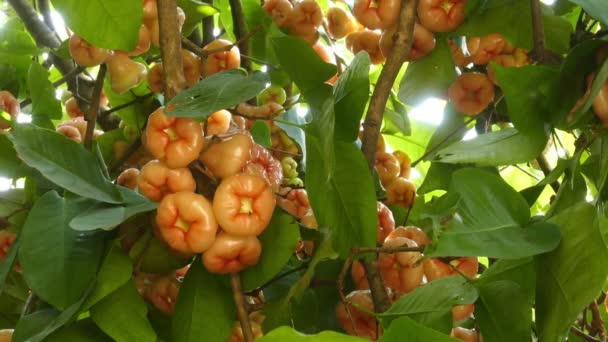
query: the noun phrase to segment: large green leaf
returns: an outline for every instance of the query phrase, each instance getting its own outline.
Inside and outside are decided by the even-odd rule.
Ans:
[[[83,146],[55,132],[30,125],[20,125],[9,134],[9,135],[20,158],[27,164],[35,168],[51,181],[67,190],[82,196],[109,203],[121,203],[121,197],[117,187],[112,184],[110,180],[106,178],[100,168],[94,155],[85,150]]]
[[[146,304],[138,292],[132,280],[125,284],[93,306],[90,311],[91,317],[96,324],[107,334],[113,338],[116,342],[147,341],[156,341],[156,335],[147,318],[147,309]]]
[[[233,301],[231,289],[227,285],[222,276],[215,274],[208,273],[202,264],[200,258],[196,258],[186,276],[180,290],[172,320],[173,341],[179,342],[186,341],[196,342],[201,341],[226,341],[231,332],[232,325],[235,318],[235,305]]]
[[[426,147],[425,153],[429,154],[423,159],[429,161],[434,159],[438,151],[448,146],[453,143],[460,141],[464,136],[467,130],[467,126],[465,123],[464,116],[460,113],[457,112],[451,103],[447,103],[444,109],[443,116],[441,123],[436,129]]]
[[[69,200],[61,197],[53,190],[45,194],[36,201],[29,214],[21,233],[21,245],[19,251],[19,258],[25,279],[33,291],[43,300],[59,308],[65,308],[77,301],[95,278],[102,254],[104,240],[103,235],[97,233],[77,232],[68,228],[68,223],[76,214],[85,209],[89,202],[78,199]]]
[[[567,332],[569,326],[586,306],[597,297],[605,282],[608,271],[608,251],[599,231],[604,230],[605,221],[596,215],[596,210],[592,205],[585,202],[580,202],[556,214],[550,221],[560,226],[561,232],[563,237],[560,244],[556,250],[536,257],[537,286],[536,293],[536,324],[539,340],[548,341],[556,341]]]
[[[99,203],[80,214],[70,221],[70,228],[82,231],[100,229],[109,230],[114,228],[131,217],[139,214],[157,209],[158,203],[152,202],[138,193],[123,187],[117,187],[124,200],[123,205],[114,205]]]
[[[151,230],[146,230],[143,236],[138,239],[129,252],[129,256],[132,260],[134,264],[138,264],[142,272],[157,273],[167,273],[185,266],[191,261],[192,257],[178,256],[168,248],[166,244],[158,239]],[[144,228],[153,223],[143,222]],[[136,229],[142,229],[142,227],[136,227]]]
[[[507,128],[496,132],[492,132],[480,135],[473,139],[464,141],[460,141],[441,149],[437,154],[439,161],[447,163],[472,163],[483,166],[493,166],[514,164],[527,162],[533,159],[545,148],[547,140],[546,134],[525,135],[514,128]]]
[[[524,134],[541,134],[544,130],[544,123],[548,122],[552,119],[547,116],[549,101],[549,94],[552,87],[558,76],[556,69],[540,65],[534,65],[517,68],[505,68],[497,65],[493,65],[498,82],[501,86],[507,104],[508,114],[513,124],[518,131]]]
[[[62,111],[60,103],[55,97],[55,89],[49,79],[49,71],[37,63],[32,63],[29,69],[27,83],[28,88],[32,101],[32,114],[46,116],[52,119],[60,119],[62,116]]]
[[[17,237],[6,254],[3,259],[0,263],[0,294],[4,291],[6,287],[6,282],[9,275],[12,270],[17,258],[17,256],[21,243],[21,239],[19,235]]]
[[[392,322],[379,341],[382,342],[392,342],[396,341],[405,342],[426,342],[430,341],[437,342],[454,342],[459,340],[425,326],[408,317],[401,317],[392,321]]]
[[[348,142],[352,142],[356,140],[358,136],[360,125],[360,121],[368,99],[370,83],[369,79],[370,59],[368,54],[361,52],[355,56],[355,58],[338,79],[334,88],[334,93],[335,103],[334,108],[336,117],[335,120],[335,139]]]
[[[56,9],[60,12],[70,29],[96,47],[110,49],[130,51],[134,49],[137,44],[139,37],[139,30],[143,20],[143,11],[142,2],[138,1],[108,0],[90,0],[86,1],[74,0],[53,0],[52,2]]]
[[[417,194],[424,194],[431,191],[438,190],[447,190],[451,181],[453,172],[462,168],[463,167],[459,165],[449,164],[438,162],[433,162],[430,166],[422,184],[417,190]]]
[[[347,335],[332,331],[324,331],[314,335],[307,335],[299,332],[288,326],[282,326],[267,333],[262,338],[255,340],[259,342],[275,342],[292,341],[296,342],[300,341],[329,342],[362,342],[367,340],[365,339],[354,336]]]
[[[502,280],[492,282],[475,284],[479,294],[479,298],[475,305],[475,315],[485,339],[491,341],[502,341],[506,342],[515,341],[525,341],[530,339],[531,333],[531,307],[532,303],[526,297],[520,285],[512,281],[506,280]]]
[[[325,162],[317,137],[307,134],[307,162],[306,185],[311,205],[319,225],[330,229],[334,238],[334,248],[343,258],[349,255],[352,246],[371,247],[375,245],[378,218],[377,217],[374,185],[365,160],[359,149],[352,143],[336,142],[334,155],[335,165],[333,170],[326,172]]]
[[[119,245],[115,244],[110,248],[97,275],[95,287],[83,306],[86,310],[88,308],[119,288],[131,279],[133,268],[130,260],[121,249]]]
[[[19,176],[20,171],[23,165],[22,161],[18,157],[13,145],[6,134],[0,134],[0,165],[2,166],[0,169],[0,177],[13,178]]]
[[[242,69],[231,69],[207,77],[192,87],[180,93],[169,102],[169,105],[176,105],[174,111],[165,111],[167,115],[177,117],[189,117],[203,120],[216,111],[236,106],[253,98],[264,89],[269,81],[268,74],[259,72],[253,74],[248,76]]]
[[[468,279],[459,275],[455,275],[432,281],[399,298],[391,307],[387,312],[376,314],[384,328],[388,327],[394,319],[403,316],[408,316],[418,322],[425,323],[432,319],[446,315],[450,317],[448,324],[447,330],[451,329],[451,308],[456,305],[472,304],[477,299],[478,295],[476,288],[472,285]]]
[[[19,56],[20,55],[26,55],[31,56],[36,55],[40,52],[31,36],[27,32],[23,30],[15,29],[7,27],[3,27],[0,31],[0,44],[3,48],[3,53]]]
[[[82,341],[93,342],[111,342],[114,340],[104,334],[90,318],[86,318],[65,326],[48,336],[45,340],[47,342],[78,342]]]
[[[457,74],[448,44],[446,36],[438,35],[436,39],[436,46],[430,54],[417,61],[409,63],[405,74],[400,83],[398,96],[400,100],[409,105],[416,105],[423,101],[429,97],[435,97],[444,98],[447,92],[447,89],[452,82],[456,80]]]
[[[608,5],[605,1],[599,0],[569,0],[572,2],[579,5],[584,9],[586,13],[600,21],[602,23],[602,27],[608,26]]]
[[[292,255],[295,247],[300,237],[298,225],[291,215],[289,215],[281,210],[275,210],[271,221],[269,225],[259,237],[262,247],[262,254],[258,263],[254,266],[247,269],[241,273],[241,277],[242,287],[245,291],[255,289],[270,280],[281,271]]]
[[[453,173],[450,192],[459,195],[460,199],[458,203],[457,212],[462,220],[453,220],[451,225],[440,234],[437,242],[426,256],[486,256],[500,258],[519,258],[538,254],[549,251],[555,248],[559,242],[560,236],[557,227],[549,223],[537,223],[528,225],[530,214],[528,204],[524,198],[499,177],[485,171],[470,168],[459,170]]]

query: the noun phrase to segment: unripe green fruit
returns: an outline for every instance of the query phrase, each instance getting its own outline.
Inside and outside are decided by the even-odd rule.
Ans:
[[[263,105],[270,102],[273,102],[281,105],[285,103],[286,99],[286,94],[285,90],[281,87],[276,85],[271,85],[271,86],[262,91],[258,96],[258,101],[260,105]]]

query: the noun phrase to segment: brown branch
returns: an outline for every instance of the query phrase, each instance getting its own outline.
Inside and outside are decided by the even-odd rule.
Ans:
[[[374,168],[378,140],[385,107],[394,82],[403,63],[403,56],[409,55],[413,41],[413,33],[416,15],[417,0],[407,0],[402,3],[396,32],[393,37],[394,44],[392,52],[388,57],[380,75],[370,101],[364,124],[364,130],[362,142],[362,151],[367,160],[370,171]]]
[[[545,36],[542,18],[540,0],[530,0],[531,15],[532,19],[533,35],[534,47],[530,54],[531,58],[542,64],[559,64],[562,58],[560,55],[546,49],[545,40]]]
[[[220,52],[228,51],[234,47],[240,45],[243,41],[247,41],[254,35],[263,29],[263,25],[259,25],[246,35],[241,38],[234,43],[226,46],[213,49],[205,50],[197,45],[186,37],[181,37],[182,46],[187,49],[196,54],[201,58],[204,59],[208,58],[209,55]],[[243,53],[241,50],[241,56]]]
[[[536,159],[537,162],[541,170],[545,176],[545,177],[549,175],[551,173],[551,169],[547,160],[545,156],[541,153]],[[560,185],[558,181],[555,181],[550,184],[553,190],[557,193],[559,189]]]
[[[90,150],[92,147],[92,141],[98,114],[100,106],[100,101],[107,68],[106,64],[101,64],[98,72],[95,86],[93,91],[92,102],[85,116],[85,120],[87,121],[87,126],[85,138],[84,142],[85,148]]]
[[[39,11],[42,15],[44,22],[47,26],[49,28],[53,31],[53,33],[57,39],[60,39],[57,33],[56,34],[56,29],[52,20],[51,13],[51,9],[48,0],[38,0],[37,2]]]
[[[186,81],[183,72],[183,63],[181,49],[181,34],[178,27],[177,9],[176,0],[157,0],[159,23],[161,58],[163,62],[163,75],[165,102],[168,102],[186,87]]]
[[[229,4],[230,4],[233,23],[234,33],[236,38],[239,42],[238,46],[241,54],[249,55],[249,44],[247,39],[241,39],[248,36],[247,30],[248,32],[247,24],[245,20],[245,17],[241,0],[229,0]],[[247,59],[243,59],[241,62],[241,67],[248,71],[251,71],[251,62]]]
[[[102,116],[105,116],[133,105],[137,103],[140,103],[154,95],[154,93],[150,93],[140,96],[136,96],[136,98],[130,101],[115,107],[113,107],[109,109],[102,112],[101,113]]]
[[[238,273],[230,273],[230,280],[233,296],[236,306],[237,316],[241,326],[243,333],[244,338],[246,342],[253,342],[255,338],[254,337],[253,333],[249,319],[248,305],[245,301],[245,299],[242,292],[240,280]]]
[[[571,328],[570,326],[570,331],[575,335],[580,337],[587,342],[601,342],[600,340],[584,333],[583,331],[573,326]]]
[[[408,0],[403,2],[401,7],[396,31],[393,37],[394,44],[392,52],[388,57],[380,75],[370,101],[364,124],[364,129],[362,143],[362,151],[367,161],[369,169],[373,170],[375,162],[377,145],[380,133],[380,129],[386,104],[396,77],[403,63],[403,56],[409,55],[413,41],[413,33],[416,15],[417,0]],[[377,265],[373,262],[365,262],[364,264],[376,312],[385,312],[390,306],[390,300],[377,269]]]
[[[30,33],[36,42],[37,45],[54,49],[59,48],[61,42],[47,25],[39,19],[38,14],[28,0],[8,0],[8,2],[14,9],[23,22],[26,28]]]
[[[603,320],[599,311],[598,304],[594,301],[590,304],[589,308],[592,314],[591,329],[593,335],[598,335],[602,342],[606,342],[607,336],[605,325]]]

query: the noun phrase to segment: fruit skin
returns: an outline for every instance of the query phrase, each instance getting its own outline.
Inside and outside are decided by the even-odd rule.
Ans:
[[[129,168],[120,173],[116,180],[116,184],[130,189],[134,191],[137,186],[137,179],[140,174],[140,171],[136,168]]]
[[[374,31],[367,30],[350,33],[346,38],[346,45],[354,55],[361,51],[366,51],[370,56],[372,64],[379,64],[384,63],[385,59],[380,48],[380,43],[381,33]]]
[[[84,112],[80,110],[80,109],[76,100],[74,97],[70,97],[65,103],[66,114],[67,113],[69,117],[74,118],[78,117],[82,117],[84,116]]]
[[[179,192],[174,194],[170,194],[164,197],[160,203],[156,214],[157,231],[170,248],[185,255],[190,254],[201,253],[209,249],[215,240],[216,233],[218,228],[211,203],[204,196],[189,192]]]
[[[471,61],[477,65],[487,64],[496,56],[502,53],[507,43],[502,35],[497,33],[495,33],[481,37],[472,37],[467,40],[467,48],[471,56]]]
[[[205,149],[201,154],[199,159],[212,174],[215,178],[222,179],[238,173],[244,168],[251,157],[251,150],[253,146],[253,140],[249,134],[245,132],[237,132],[237,133],[226,136],[222,142],[216,143],[210,142],[212,145]]]
[[[196,188],[196,183],[189,168],[176,168],[172,169],[163,163],[157,160],[152,160],[143,167],[137,178],[137,183],[140,193],[152,201],[161,201],[163,197],[171,193],[184,192],[195,192]]]
[[[328,31],[329,35],[334,39],[340,39],[357,30],[358,28],[357,22],[355,20],[350,14],[350,13],[340,7],[330,7],[328,10],[326,15]]]
[[[13,120],[16,118],[20,111],[20,105],[16,98],[10,92],[6,91],[0,91],[0,111],[3,111],[7,113],[11,116]],[[5,118],[0,117],[0,129],[6,129],[10,128],[10,123],[4,119]]]
[[[418,23],[415,23],[413,43],[410,53],[406,56],[402,56],[401,62],[410,61],[415,61],[420,59],[429,54],[434,49],[436,42],[433,33]],[[392,51],[393,45],[393,36],[396,31],[394,28],[384,31],[380,40],[381,51],[386,59]]]
[[[83,137],[80,132],[76,127],[68,125],[64,125],[56,128],[56,132],[60,134],[77,143],[81,143],[83,141]]]
[[[416,194],[416,187],[414,183],[407,179],[403,177],[397,177],[394,181],[389,184],[386,189],[386,195],[387,197],[386,204],[390,205],[393,204],[401,206],[406,209],[411,207],[414,203],[415,198]]]
[[[138,42],[136,46],[133,50],[127,52],[129,56],[138,56],[148,51],[150,47],[151,43],[151,34],[149,30],[146,26],[142,24],[139,31],[139,37]]]
[[[398,160],[393,154],[386,152],[378,152],[376,155],[375,168],[382,183],[386,187],[400,175],[400,165]]]
[[[245,174],[237,174],[222,180],[215,193],[213,201],[213,211],[218,222],[222,229],[231,235],[242,236],[257,236],[261,234],[270,222],[276,203],[273,193],[270,186],[264,178],[255,175]]]
[[[338,302],[336,309],[336,314],[338,322],[347,334],[375,340],[377,339],[377,331],[378,329],[375,317],[365,312],[360,310],[355,305],[347,304],[349,306],[348,310],[344,303]],[[374,308],[370,290],[358,290],[350,293],[346,296],[346,300],[355,304],[369,311],[374,311]]]
[[[205,59],[201,60],[201,65],[200,69],[203,76],[209,76],[224,70],[240,68],[240,51],[237,46],[233,46],[230,50],[217,52],[211,54]],[[232,45],[232,42],[222,39],[216,39],[203,47],[203,50],[208,51],[226,47]]]
[[[454,83],[452,83],[448,89],[448,99],[453,105],[457,111],[469,116],[475,116],[482,112],[494,99],[495,92],[494,85],[485,74],[474,72],[461,74]]]
[[[263,9],[273,20],[275,24],[279,27],[284,27],[289,25],[289,20],[293,11],[293,6],[289,0],[268,0],[264,2]]]
[[[222,274],[239,272],[251,266],[256,265],[259,260],[261,254],[262,248],[260,241],[254,236],[250,235],[244,236],[236,236],[222,231],[217,237],[213,244],[203,255],[202,260],[204,265],[209,272]]]
[[[478,342],[478,335],[476,330],[474,329],[468,329],[461,327],[454,327],[449,335],[465,342]]]
[[[262,105],[267,103],[272,102],[282,105],[286,102],[286,93],[284,89],[280,86],[276,85],[272,85],[264,90],[258,95],[258,102]]]
[[[4,329],[0,330],[0,342],[11,342],[12,340],[12,336],[14,332],[14,329]]]
[[[210,136],[215,135],[226,133],[230,128],[232,116],[230,112],[226,110],[221,110],[211,114],[207,119],[206,124],[206,136]]]
[[[449,32],[453,31],[464,21],[465,17],[464,9],[466,0],[419,0],[417,11],[421,25],[433,32]]]
[[[393,215],[389,208],[381,202],[378,201],[377,204],[378,225],[377,236],[377,244],[381,245],[386,240],[387,236],[391,234],[395,228],[395,223]]]
[[[353,9],[353,13],[356,19],[363,25],[370,30],[381,29],[386,29],[395,25],[397,21],[397,19],[401,6],[401,1],[397,0],[355,0]],[[377,4],[377,8],[373,6]]]
[[[599,118],[601,122],[603,127],[608,128],[608,80],[602,87],[593,102],[592,106],[592,110],[595,115]],[[595,72],[587,76],[587,86],[588,92],[591,87],[595,76]]]
[[[203,138],[202,127],[200,123],[190,118],[176,118],[165,115],[166,107],[160,107],[149,116],[145,134],[145,146],[154,157],[166,163],[169,168],[176,168],[185,167],[190,163],[198,158],[203,146]]]
[[[290,34],[302,38],[312,45],[317,41],[319,36],[317,30],[323,24],[323,13],[321,8],[315,0],[304,0],[297,3],[294,7],[288,19],[288,28]]]
[[[123,52],[117,52],[107,61],[111,82],[111,87],[114,92],[118,94],[123,94],[138,85],[147,75],[147,68],[142,64],[131,60],[127,54]]]
[[[74,60],[79,66],[88,67],[99,65],[107,61],[112,55],[112,51],[96,47],[92,45],[79,36],[75,34],[70,37],[69,44],[69,48],[70,54]]]

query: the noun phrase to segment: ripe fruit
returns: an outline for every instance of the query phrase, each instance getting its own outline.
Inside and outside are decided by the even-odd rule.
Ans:
[[[251,235],[256,236],[260,235],[270,222],[276,203],[271,188],[264,178],[258,176],[246,174],[237,174],[222,180],[215,193],[213,201],[213,211],[218,222],[223,230],[232,235],[243,236]]]
[[[10,342],[12,341],[12,337],[14,330],[15,329],[4,329],[0,330],[0,342]]]
[[[196,189],[196,183],[189,168],[178,168],[170,169],[163,163],[157,160],[149,161],[142,169],[137,179],[137,183],[140,191],[144,196],[153,201],[160,201],[166,194],[181,192],[194,192]]]
[[[160,311],[168,315],[172,314],[175,308],[177,297],[179,293],[180,282],[172,275],[166,275],[160,277],[154,278],[149,286],[147,286],[144,292],[144,297],[154,305]]]
[[[464,20],[465,16],[464,12],[465,0],[419,0],[417,12],[421,25],[433,32],[450,32],[455,30]]]
[[[367,313],[360,310],[353,305],[348,304],[348,310],[344,303],[339,302],[336,309],[336,314],[339,325],[350,335],[377,340],[377,323],[375,317]],[[346,297],[347,301],[354,303],[361,307],[370,311],[374,311],[370,290],[359,290],[349,293]]]
[[[193,53],[187,50],[182,49],[182,53],[183,71],[187,86],[190,87],[196,84],[200,80],[201,74],[200,65],[200,61],[198,57]]]
[[[603,127],[608,127],[608,81],[602,87],[594,100],[592,105],[592,109],[595,115],[599,118],[602,123]],[[587,88],[589,89],[592,84],[594,79],[595,73],[591,73],[587,78]]]
[[[263,8],[266,13],[271,17],[276,25],[280,27],[288,26],[290,17],[293,10],[293,7],[290,1],[286,0],[268,0],[264,2]]]
[[[396,158],[398,160],[400,169],[399,174],[400,177],[408,178],[410,177],[411,169],[411,160],[409,156],[404,152],[398,150],[393,152],[393,154]]]
[[[248,267],[255,265],[259,260],[261,253],[262,246],[256,237],[251,235],[239,236],[233,235],[226,232],[221,232],[217,237],[213,244],[203,255],[203,263],[208,271],[214,273],[234,273],[239,272]]]
[[[126,53],[120,52],[116,52],[108,61],[108,69],[111,80],[111,86],[113,91],[118,94],[122,94],[138,85],[146,76],[147,70],[143,64],[131,60]]]
[[[140,171],[136,168],[129,168],[120,173],[116,180],[116,184],[130,189],[134,191],[137,186],[137,182],[139,174],[140,176]]]
[[[389,204],[393,204],[401,206],[405,208],[409,208],[413,205],[415,198],[416,192],[416,188],[414,184],[409,180],[405,178],[401,177],[397,177],[392,183],[390,183],[386,189],[386,194],[387,198],[386,203]]]
[[[380,43],[381,33],[374,31],[366,30],[349,34],[346,38],[346,46],[351,50],[354,55],[361,51],[365,50],[370,56],[371,62],[374,64],[379,64],[384,63],[385,59],[380,48]]]
[[[448,100],[452,103],[456,110],[466,115],[474,116],[482,112],[494,100],[494,85],[485,74],[474,72],[461,74],[456,80],[448,89]]]
[[[504,49],[506,45],[506,42],[501,34],[496,33],[481,37],[472,37],[467,40],[467,48],[471,56],[471,60],[475,65],[487,64],[494,57],[500,54]]]
[[[211,142],[212,145],[204,150],[199,159],[213,175],[215,177],[220,179],[228,177],[238,173],[243,169],[249,160],[251,155],[251,149],[253,145],[253,140],[249,134],[239,132],[226,137],[223,141],[216,143]]]
[[[323,13],[321,8],[315,0],[304,0],[297,3],[294,7],[288,20],[289,22],[289,30],[290,34],[303,38],[311,45],[315,43],[318,37],[317,30],[321,25],[323,21]]]
[[[471,59],[470,56],[465,56],[461,48],[454,43],[455,42],[450,39],[448,39],[448,43],[452,57],[453,60],[456,67],[462,68],[471,63]]]
[[[79,66],[86,67],[96,66],[105,62],[112,56],[112,52],[109,50],[96,47],[92,45],[79,36],[75,34],[70,37],[69,44],[69,50],[72,57]]]
[[[421,25],[416,23],[413,34],[413,41],[410,53],[406,56],[402,56],[402,62],[409,61],[415,61],[420,59],[430,53],[435,48],[435,38],[433,33]],[[380,40],[381,51],[386,59],[392,51],[393,45],[393,36],[396,30],[394,28],[384,31]]]
[[[304,189],[292,189],[284,196],[286,197],[277,196],[277,204],[290,214],[298,218],[303,219],[304,215],[309,215],[309,212],[312,217],[312,213],[310,210],[310,205],[306,190]]]
[[[377,202],[378,227],[377,236],[377,244],[382,244],[390,233],[394,230],[395,226],[395,222],[392,213],[388,207],[381,202]]]
[[[212,53],[205,59],[201,60],[201,74],[204,76],[209,76],[224,70],[240,68],[240,53],[239,49],[236,45],[226,51],[223,51]],[[203,47],[203,50],[209,51],[233,45],[231,42],[223,39],[216,39]]]
[[[401,1],[397,0],[355,0],[353,11],[355,18],[363,25],[370,30],[379,29],[385,29],[395,25],[398,17],[401,6]]]
[[[474,329],[468,329],[461,327],[456,327],[451,330],[450,336],[454,337],[461,340],[465,342],[478,342],[478,335],[476,330]]]
[[[327,22],[328,26],[328,32],[331,37],[335,39],[340,39],[357,30],[357,24],[353,17],[346,11],[340,7],[330,7],[326,15]]]
[[[414,241],[419,246],[423,246],[430,245],[431,241],[424,231],[417,227],[413,226],[409,226],[405,227],[402,226],[398,227],[387,236],[387,240],[389,239],[393,239],[397,237],[402,237],[410,239]]]
[[[65,126],[60,126],[56,128],[56,132],[62,135],[63,135],[69,139],[75,141],[76,143],[80,143],[83,141],[83,137],[77,128],[74,127],[69,125],[63,125]]]
[[[254,175],[264,178],[271,188],[272,192],[278,192],[283,178],[283,175],[281,163],[272,156],[269,151],[262,146],[255,143],[252,147],[250,154],[250,158],[246,165],[243,169],[243,173]]]
[[[204,196],[190,192],[178,192],[178,193],[166,195],[160,203],[157,212],[156,220],[159,234],[169,247],[178,252],[185,254],[201,253],[205,251],[213,244],[218,227],[211,204]]]
[[[71,118],[82,117],[84,116],[84,114],[80,109],[78,105],[77,101],[74,97],[70,97],[65,103],[66,112]]]
[[[163,91],[163,67],[162,63],[155,63],[149,70],[147,76],[148,85],[152,92],[159,94]]]
[[[128,56],[138,56],[148,51],[150,47],[151,43],[151,35],[148,29],[144,24],[140,26],[138,43],[134,49],[128,52]]]
[[[0,111],[8,113],[14,120],[20,112],[20,107],[19,103],[15,97],[11,93],[7,91],[0,91]],[[10,127],[10,123],[4,119],[5,118],[0,117],[0,129],[6,129]]]
[[[155,158],[163,161],[171,168],[178,168],[187,166],[189,163],[197,159],[203,147],[203,141],[202,128],[200,123],[190,118],[180,118],[170,117],[165,115],[165,107],[160,107],[149,116],[145,134],[145,146]]]
[[[396,291],[397,295],[405,294],[410,292],[418,287],[422,284],[424,273],[423,267],[418,262],[422,257],[420,252],[401,252],[397,253],[384,253],[380,254],[379,261],[380,271],[383,279],[386,286]],[[404,237],[397,237],[393,238],[387,238],[382,247],[398,247],[402,246],[415,247],[419,246],[414,241]]]
[[[231,113],[226,110],[221,110],[211,114],[207,119],[205,128],[206,130],[205,135],[209,136],[226,133],[229,130],[232,117]]]
[[[387,186],[399,176],[400,172],[400,166],[399,162],[396,157],[392,154],[387,152],[380,152],[376,154],[375,168],[381,181],[383,186]]]

